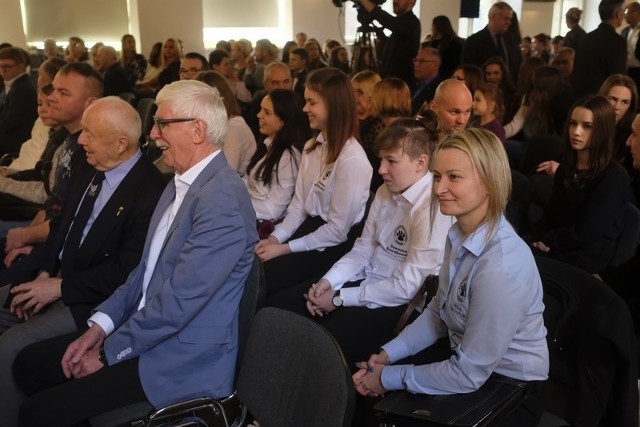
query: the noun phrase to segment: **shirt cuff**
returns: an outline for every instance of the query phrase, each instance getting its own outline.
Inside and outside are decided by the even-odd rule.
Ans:
[[[307,251],[308,250],[305,242],[304,237],[303,237],[288,242],[290,249],[292,253],[301,252]]]
[[[389,391],[394,390],[399,390],[406,389],[405,379],[408,370],[413,368],[413,365],[400,365],[398,366],[385,366],[382,371],[381,376],[381,381],[382,385],[385,389]]]
[[[353,287],[349,288],[343,288],[339,291],[343,299],[343,306],[361,306],[359,299],[358,294],[359,287]]]
[[[90,328],[94,323],[102,328],[106,336],[108,336],[114,331],[115,327],[113,322],[108,315],[102,312],[96,312],[89,318],[87,322]]]
[[[411,355],[410,351],[402,340],[400,335],[387,343],[381,348],[387,353],[391,364],[406,357]]]
[[[332,273],[330,269],[330,271],[322,277],[326,280],[331,284],[331,289],[335,291],[341,289],[345,282],[339,273]]]
[[[271,236],[275,237],[278,241],[280,243],[284,243],[285,239],[286,241],[285,234],[283,233],[278,233],[278,231],[276,228],[271,234]]]

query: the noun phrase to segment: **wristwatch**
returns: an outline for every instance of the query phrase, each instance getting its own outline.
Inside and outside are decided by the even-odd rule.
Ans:
[[[340,290],[336,291],[332,299],[332,302],[335,307],[339,307],[343,306],[344,302],[343,298],[341,295]]]
[[[103,347],[99,351],[98,355],[98,359],[104,366],[108,366],[108,362],[106,358],[106,355]]]

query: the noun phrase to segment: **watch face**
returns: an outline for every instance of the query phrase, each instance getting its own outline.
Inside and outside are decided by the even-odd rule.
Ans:
[[[335,295],[332,300],[334,306],[339,307],[343,305],[343,300],[341,296],[339,295]]]

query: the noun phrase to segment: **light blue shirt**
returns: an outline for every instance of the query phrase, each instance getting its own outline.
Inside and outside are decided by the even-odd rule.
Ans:
[[[532,253],[524,241],[520,239],[506,219],[502,217],[494,234],[488,237],[488,224],[484,224],[466,239],[457,224],[452,225],[448,235],[438,292],[425,311],[395,339],[383,346],[392,363],[410,355],[414,355],[448,334],[454,354],[447,360],[422,366],[406,365],[385,367],[382,372],[382,383],[386,390],[403,389],[417,393],[440,394],[465,393],[478,389],[493,372],[524,381],[543,380],[548,376],[549,362],[545,327],[543,321],[542,283]]]
[[[81,245],[96,219],[102,210],[123,180],[140,158],[142,153],[138,149],[137,152],[130,158],[121,163],[114,168],[104,172],[105,177],[102,183],[100,191],[96,197],[91,215],[88,219],[83,231],[80,242]],[[88,185],[76,211],[79,209],[90,186]],[[61,251],[59,257],[61,260],[63,255],[63,251]]]

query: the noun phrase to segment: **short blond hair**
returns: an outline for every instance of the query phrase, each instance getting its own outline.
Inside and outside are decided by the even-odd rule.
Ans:
[[[459,149],[468,155],[474,168],[485,186],[489,195],[488,211],[482,223],[488,222],[489,226],[488,239],[493,235],[504,212],[510,195],[512,183],[511,172],[506,152],[500,140],[490,131],[480,128],[471,128],[454,133],[443,140],[436,148],[433,154],[433,162],[441,151],[449,149]],[[434,223],[435,215],[438,208],[437,197],[432,197],[431,206],[431,223]]]
[[[405,82],[398,78],[385,78],[374,85],[371,91],[371,110],[374,115],[381,118],[390,117],[407,117],[411,116],[411,97],[409,88]]]

